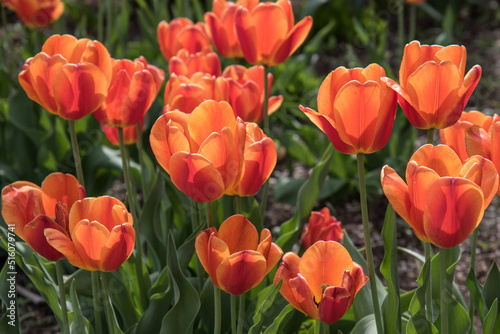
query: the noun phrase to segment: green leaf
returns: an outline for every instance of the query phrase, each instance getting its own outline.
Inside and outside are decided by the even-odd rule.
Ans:
[[[291,311],[295,310],[295,309],[291,304],[287,304],[289,305],[285,306],[269,327],[264,331],[264,334],[276,334],[278,331],[283,320]]]
[[[500,325],[498,317],[498,299],[495,299],[488,312],[486,316],[485,317],[483,324],[483,334],[491,334],[498,333],[500,330]],[[496,328],[496,333],[495,331]]]
[[[84,317],[81,310],[75,286],[75,280],[72,280],[70,287],[70,295],[71,303],[73,308],[71,325],[69,330],[73,333],[89,333],[89,331]]]
[[[264,319],[264,315],[268,309],[272,306],[277,295],[280,289],[282,284],[282,279],[279,284],[272,289],[267,295],[265,299],[259,304],[257,306],[257,310],[253,318],[253,324],[248,333],[251,334],[256,334],[261,333],[261,331]],[[271,286],[266,287],[267,290],[270,290],[273,285],[269,285]]]
[[[16,297],[16,275],[10,273],[9,265],[15,265],[14,259],[8,258],[3,267],[0,273],[0,281],[4,283],[0,285],[0,298],[2,301],[2,306],[3,316],[0,320],[0,333],[11,334],[20,333],[20,329],[18,307]]]
[[[484,321],[485,315],[485,304],[482,291],[483,289],[476,277],[475,273],[474,268],[471,267],[468,274],[465,282],[467,287],[470,292],[470,299],[474,304],[477,310],[480,317],[481,321]]]
[[[388,294],[383,303],[382,304],[382,309],[385,331],[388,333],[401,333],[401,318],[400,295],[397,260],[397,225],[395,221],[395,214],[390,203],[387,209],[384,223],[382,231],[382,236],[384,243],[385,255],[381,265],[380,270],[387,283]]]
[[[372,333],[376,333],[377,331],[376,323],[374,314],[369,314],[356,323],[356,324],[350,333],[351,334],[361,334]],[[389,333],[395,333],[393,332],[386,332]]]
[[[177,257],[173,236],[170,234],[168,243],[167,264],[171,273],[176,286],[174,290],[174,305],[163,318],[162,322],[161,333],[175,333],[179,334],[188,333],[192,330],[192,326],[200,308],[200,299],[195,289],[184,276],[180,269]]]
[[[483,290],[483,295],[485,302],[486,306],[490,311],[493,306],[494,301],[500,298],[500,287],[498,282],[500,282],[500,271],[495,261],[493,261],[492,265],[488,274]],[[500,308],[497,308],[496,322],[495,333],[496,334],[500,333]]]

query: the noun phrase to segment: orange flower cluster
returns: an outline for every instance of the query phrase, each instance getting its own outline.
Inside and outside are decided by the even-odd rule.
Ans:
[[[64,3],[60,0],[3,0],[0,4],[15,12],[22,23],[26,26],[32,28],[41,28],[49,25],[60,17],[64,11]]]

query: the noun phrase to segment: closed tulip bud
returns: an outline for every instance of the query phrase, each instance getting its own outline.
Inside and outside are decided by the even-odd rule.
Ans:
[[[344,234],[341,222],[331,215],[329,209],[326,207],[318,211],[312,211],[307,225],[305,225],[301,235],[301,239],[304,249],[307,249],[318,241],[335,241],[340,243]]]
[[[64,11],[64,3],[60,0],[3,0],[1,5],[13,10],[24,25],[30,28],[42,28],[49,25],[60,17]]]
[[[190,78],[194,73],[200,72],[215,76],[221,76],[221,67],[220,60],[217,54],[210,49],[212,48],[205,48],[205,49],[194,54],[189,53],[186,49],[180,49],[176,56],[171,57],[169,61],[169,70],[170,74],[182,75]]]

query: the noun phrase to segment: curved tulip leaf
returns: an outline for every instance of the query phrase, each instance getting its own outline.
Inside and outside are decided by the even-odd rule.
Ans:
[[[369,314],[356,323],[356,324],[350,333],[354,334],[375,333],[377,330],[375,318],[374,314]]]
[[[257,306],[257,310],[253,318],[253,324],[248,333],[251,334],[257,334],[262,332],[262,326],[264,321],[264,317],[266,312],[273,304],[276,297],[277,296],[282,284],[282,280],[278,285],[272,289],[269,288],[273,286],[271,285],[267,287],[270,291],[266,298]],[[239,297],[243,299],[243,295]]]
[[[500,280],[500,271],[495,261],[494,260],[491,267],[486,280],[483,290],[483,296],[485,300],[486,307],[491,311],[491,310],[496,299],[500,299],[500,288],[498,284]],[[495,334],[500,333],[500,308],[497,308]],[[490,315],[493,317],[495,315]]]
[[[279,315],[275,318],[271,325],[264,331],[264,334],[274,334],[278,333],[278,331],[283,320],[291,311],[295,310],[295,309],[292,304],[287,304],[282,310]]]
[[[2,282],[7,282],[7,284],[2,284],[0,287],[0,298],[7,309],[0,320],[0,332],[7,334],[20,334],[21,330],[19,322],[19,317],[17,304],[13,306],[10,304],[10,300],[15,300],[13,297],[9,296],[9,290],[11,283],[9,283],[8,279],[12,279],[8,273],[12,270],[10,268],[9,270],[10,262],[6,261],[0,273],[0,278]],[[12,311],[12,306],[14,308]]]
[[[500,322],[498,318],[498,299],[495,299],[492,305],[491,306],[489,311],[485,318],[483,325],[483,334],[494,334],[496,329],[498,334],[500,327]]]
[[[89,329],[90,324],[86,318],[84,318],[80,305],[77,294],[75,285],[75,280],[72,280],[70,287],[70,298],[73,309],[73,312],[70,313],[72,319],[69,319],[71,324],[70,329],[71,332],[88,333],[90,332]]]

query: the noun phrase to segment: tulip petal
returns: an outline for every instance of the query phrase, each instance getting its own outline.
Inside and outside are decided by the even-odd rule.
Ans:
[[[271,232],[267,229],[262,229],[260,237],[260,242],[256,250],[265,257],[267,265],[266,266],[266,275],[271,271],[281,258],[283,254],[283,252],[280,247],[276,244],[272,242],[272,237]]]
[[[424,216],[424,226],[425,232],[432,243],[441,248],[451,248],[460,244],[471,234],[481,221],[484,212],[483,205],[483,194],[479,187],[471,181],[463,178],[458,178],[446,177],[440,179],[430,187],[427,198],[427,204]]]
[[[307,281],[314,299],[319,302],[322,297],[324,284],[331,286],[341,286],[343,271],[352,269],[353,263],[352,258],[344,247],[339,243],[331,241],[327,242],[323,241],[318,241],[305,251],[301,259],[299,267],[301,273]]]
[[[492,152],[491,151],[491,143],[492,143],[488,134],[485,130],[476,125],[474,125],[469,128],[465,130],[465,139],[467,152],[469,156],[478,155],[482,156],[488,159],[491,159]]]
[[[59,202],[64,203],[67,207],[68,211],[76,201],[85,198],[85,191],[74,176],[70,174],[56,173],[52,173],[44,179],[41,186],[42,194],[42,198],[45,214],[51,217],[56,217],[56,204]]]
[[[114,227],[111,232],[101,252],[100,260],[101,258],[100,270],[107,272],[116,270],[130,257],[135,245],[135,231],[131,224],[126,223]]]
[[[44,229],[49,228],[54,229],[59,231],[62,233],[66,233],[64,229],[56,223],[56,222],[46,215],[38,215],[36,218],[25,226],[23,232],[25,240],[30,246],[32,248],[41,255],[50,261],[56,261],[64,258],[64,255],[48,244],[47,240],[44,234]]]
[[[290,289],[294,296],[294,299],[299,306],[298,308],[293,304],[299,311],[303,312],[312,318],[318,320],[320,319],[319,316],[317,305],[321,300],[321,295],[318,300],[312,293],[310,287],[310,283],[305,279],[301,273],[298,273],[297,276],[289,281]]]
[[[252,18],[249,11],[243,7],[239,7],[236,13],[235,20],[235,27],[237,35],[243,54],[245,58],[249,63],[254,65],[258,63],[259,59],[258,58],[259,51],[257,42],[256,29]]]
[[[91,221],[84,219],[79,222],[75,227],[71,235],[76,251],[81,257],[88,268],[92,268],[94,270],[101,270],[101,252],[107,241],[110,235],[110,231],[103,225],[96,221]]]
[[[484,198],[484,210],[491,202],[491,201],[498,190],[499,178],[495,165],[489,160],[481,156],[476,155],[466,160],[460,173],[459,176],[471,180],[481,188]]]
[[[354,280],[349,273],[350,272],[346,270],[343,275],[341,286],[331,286],[326,288],[321,301],[318,306],[319,319],[323,322],[329,325],[339,320],[347,312],[351,305],[354,298],[355,284]]]
[[[48,228],[44,229],[44,234],[48,243],[54,248],[58,251],[61,252],[72,265],[83,269],[92,271],[96,269],[95,268],[88,266],[86,262],[82,258],[76,249],[74,244],[68,236],[64,233],[57,229]]]
[[[381,175],[381,182],[384,193],[387,198],[395,211],[401,218],[407,222],[411,220],[411,202],[408,187],[401,177],[390,167],[387,165],[382,168]]]
[[[435,171],[440,176],[457,176],[462,168],[461,161],[457,154],[449,147],[445,145],[439,145],[435,146],[428,144],[419,148],[412,156],[410,160],[415,161],[418,165],[427,167]]]
[[[58,115],[63,118],[73,120],[77,120],[93,112],[104,102],[107,92],[107,82],[105,76],[99,68],[89,63],[82,63],[78,64],[67,64],[62,67],[54,77],[53,86],[54,97],[56,101]]]
[[[236,214],[226,219],[221,225],[218,232],[217,237],[224,241],[227,245],[231,254],[246,250],[251,250],[253,251],[257,250],[259,236],[256,228],[246,217],[240,214]]]
[[[73,36],[68,34],[60,35],[56,34],[48,38],[44,43],[41,51],[53,57],[56,54],[60,54],[64,58],[70,63],[79,63],[84,52],[84,51],[91,40],[85,38],[79,39]]]
[[[305,17],[295,25],[291,31],[289,31],[287,36],[285,40],[281,45],[274,56],[271,64],[274,66],[282,63],[297,50],[298,47],[304,42],[308,35],[312,27],[313,21],[312,17],[309,16]]]
[[[379,109],[379,116],[377,119],[375,126],[374,135],[370,149],[366,152],[369,153],[376,152],[383,148],[388,142],[391,136],[397,108],[397,96],[396,92],[389,88],[386,91]]]
[[[500,122],[496,122],[494,123],[493,123],[490,129],[491,143],[491,158],[492,162],[496,165],[497,171],[500,171]],[[500,193],[500,184],[499,187],[499,192],[497,193]]]
[[[184,193],[196,201],[202,203],[215,200],[223,195],[225,189],[223,179],[221,175],[215,167],[204,157],[198,154],[191,154],[184,152],[175,152],[170,159],[170,175],[173,183]]]
[[[217,269],[217,280],[221,289],[233,295],[239,295],[253,288],[259,284],[265,276],[266,268],[266,261],[263,255],[255,251],[249,250],[245,250],[233,254],[223,260]]]
[[[217,237],[217,233],[214,227],[211,228],[201,231],[196,238],[195,243],[195,249],[198,257],[205,270],[209,275],[215,286],[219,287],[216,272],[221,262],[231,255],[228,247],[224,241]]]

